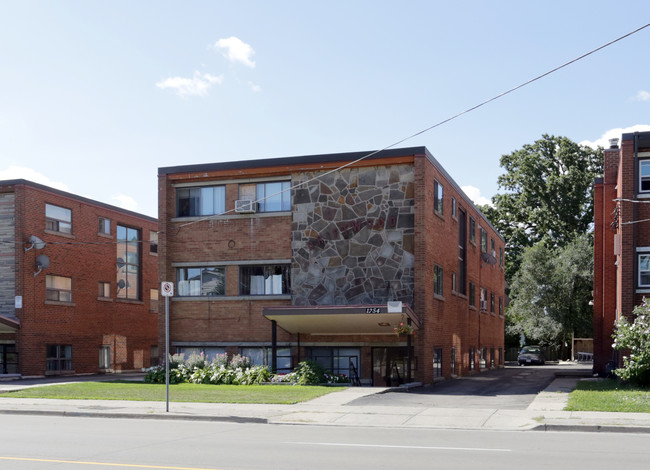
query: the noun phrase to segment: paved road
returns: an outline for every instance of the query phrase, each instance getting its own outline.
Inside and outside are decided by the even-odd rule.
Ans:
[[[532,402],[538,393],[545,389],[554,379],[557,372],[562,372],[567,369],[556,365],[522,367],[514,366],[489,371],[469,377],[443,381],[432,386],[411,389],[402,393],[378,394],[356,399],[350,404],[358,406],[416,406],[450,408],[487,408],[521,410],[526,409]]]

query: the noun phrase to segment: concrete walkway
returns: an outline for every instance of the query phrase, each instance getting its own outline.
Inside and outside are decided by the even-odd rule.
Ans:
[[[388,392],[388,388],[348,387],[304,403],[291,405],[175,403],[171,402],[167,413],[165,402],[29,399],[6,398],[0,393],[0,414],[28,414],[83,417],[221,421],[279,424],[305,424],[318,425],[435,428],[475,430],[500,430],[585,431],[650,433],[650,413],[562,412],[568,400],[568,393],[575,388],[579,377],[559,376],[524,410],[477,409],[395,406],[358,406],[353,404],[355,399],[372,394]],[[14,382],[0,382],[0,392],[34,385]]]

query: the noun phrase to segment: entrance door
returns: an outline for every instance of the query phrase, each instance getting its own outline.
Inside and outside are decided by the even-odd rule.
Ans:
[[[18,354],[15,348],[15,344],[0,344],[0,374],[18,374]]]
[[[373,386],[384,386],[388,387],[406,383],[408,374],[408,348],[404,347],[376,347],[372,349],[373,361]],[[415,360],[412,356],[411,361],[411,372],[415,370]]]

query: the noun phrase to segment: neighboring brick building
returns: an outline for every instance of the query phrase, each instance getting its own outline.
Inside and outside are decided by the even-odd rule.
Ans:
[[[158,359],[157,316],[158,290],[157,221],[152,218],[24,180],[0,181],[0,375],[33,376],[125,371],[147,367]]]
[[[650,295],[650,132],[623,133],[620,149],[616,138],[611,141],[611,148],[604,150],[604,176],[594,182],[594,212],[595,222],[594,245],[594,372],[605,375],[612,366],[620,365],[618,353],[612,349],[614,327],[616,320],[622,316],[632,319],[632,312],[635,306],[641,303],[644,296]]]
[[[160,280],[175,282],[177,295],[171,301],[170,332],[172,352],[239,353],[286,372],[300,361],[311,357],[332,370],[378,385],[413,380],[430,383],[439,378],[465,374],[503,364],[504,324],[504,300],[503,239],[424,147],[386,150],[360,160],[368,153],[347,153],[159,168]],[[393,329],[401,323],[412,324],[416,335],[399,337]],[[164,317],[161,313],[159,344],[164,345]]]

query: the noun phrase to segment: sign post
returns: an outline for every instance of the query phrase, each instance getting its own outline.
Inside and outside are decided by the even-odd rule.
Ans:
[[[170,358],[169,353],[169,342],[170,344],[169,335],[169,298],[173,296],[174,292],[174,286],[172,282],[161,282],[161,293],[165,298],[165,372],[166,394],[166,412],[169,412],[169,362]]]

